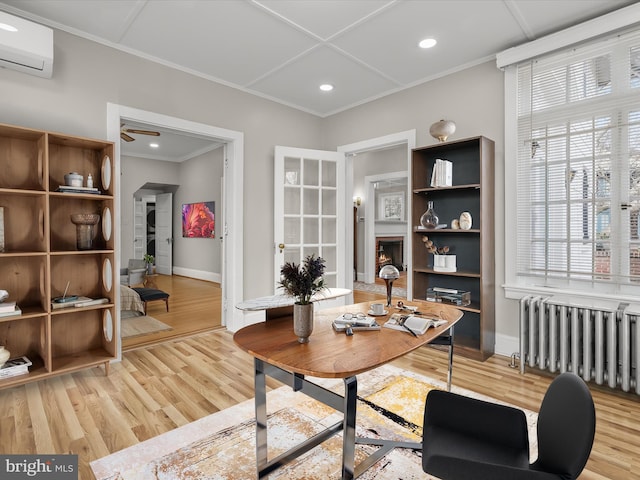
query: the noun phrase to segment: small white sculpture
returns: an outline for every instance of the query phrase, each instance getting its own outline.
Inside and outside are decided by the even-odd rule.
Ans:
[[[4,365],[9,358],[11,353],[7,350],[6,350],[4,346],[0,346],[0,368]]]
[[[459,219],[456,218],[451,220],[451,228],[455,230],[460,229],[460,226]]]
[[[471,229],[472,225],[472,217],[470,213],[468,212],[462,212],[459,219],[459,224],[460,228],[464,230],[468,230]]]

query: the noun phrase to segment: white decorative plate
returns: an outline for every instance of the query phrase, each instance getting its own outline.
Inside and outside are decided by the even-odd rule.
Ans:
[[[103,285],[106,291],[110,292],[112,288],[113,276],[113,271],[111,262],[109,258],[105,258],[103,264],[103,270],[102,275]]]
[[[105,241],[109,241],[111,237],[112,231],[112,221],[111,212],[109,207],[105,207],[102,214],[102,231]]]
[[[109,190],[110,185],[111,181],[111,161],[109,156],[105,155],[103,159],[101,170],[102,184],[104,190]]]

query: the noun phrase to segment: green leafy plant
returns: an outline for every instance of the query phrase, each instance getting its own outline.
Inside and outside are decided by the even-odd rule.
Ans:
[[[149,254],[145,254],[143,257],[143,260],[148,264],[153,264],[155,257],[154,256]]]
[[[449,246],[445,246],[439,247],[431,240],[430,240],[428,236],[423,236],[422,239],[429,253],[432,253],[438,255],[448,254],[450,250]]]
[[[325,269],[325,260],[312,254],[306,257],[300,265],[297,265],[293,262],[287,262],[281,268],[281,279],[279,284],[288,295],[296,297],[298,304],[309,304],[313,295],[325,288],[325,283],[323,277]]]

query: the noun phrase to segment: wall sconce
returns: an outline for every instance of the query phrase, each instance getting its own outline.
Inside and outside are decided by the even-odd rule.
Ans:
[[[357,196],[358,197],[354,197],[353,200],[354,206],[358,207],[361,206],[362,202],[362,201],[361,197]]]

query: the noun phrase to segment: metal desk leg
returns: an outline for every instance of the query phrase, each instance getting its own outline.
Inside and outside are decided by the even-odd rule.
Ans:
[[[355,435],[356,413],[357,389],[357,380],[355,376],[344,378],[345,392],[344,401],[343,440],[342,480],[350,480],[354,478],[355,462],[355,445],[356,439]]]
[[[454,339],[454,330],[455,326],[451,326],[449,334],[450,335],[449,354],[448,362],[447,385],[447,391],[450,392],[451,390],[452,375],[453,361]]]
[[[262,360],[255,358],[254,363],[255,368],[254,375],[255,401],[256,435],[256,448],[257,470],[258,478],[262,469],[267,463],[267,423],[266,400],[266,382],[264,370],[264,364]]]

